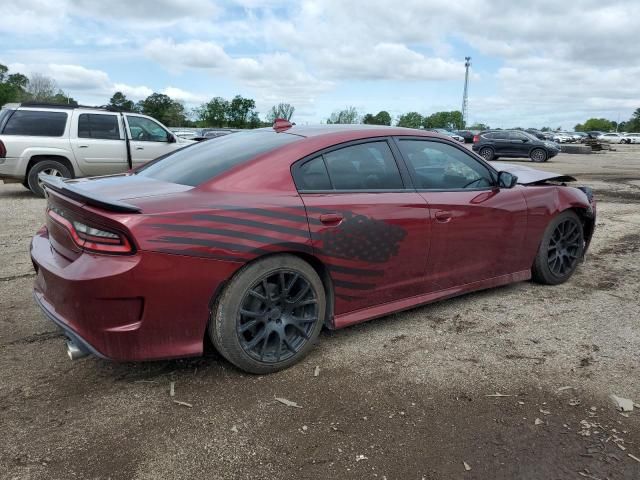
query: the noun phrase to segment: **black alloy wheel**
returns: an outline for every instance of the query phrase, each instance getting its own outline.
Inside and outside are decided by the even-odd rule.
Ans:
[[[315,325],[318,321],[318,302],[317,295],[309,280],[299,272],[283,269],[268,274],[254,283],[244,295],[237,318],[237,333],[240,346],[250,357],[261,362],[276,363],[288,360],[299,352],[311,337]]]
[[[575,212],[569,210],[557,215],[549,224],[541,240],[539,248],[532,267],[532,278],[535,282],[551,285],[563,283],[572,276],[583,256],[584,250],[584,235],[582,222]]]
[[[246,265],[233,275],[216,299],[208,325],[209,336],[214,346],[221,355],[240,369],[253,374],[265,374],[288,368],[301,360],[312,350],[326,319],[327,301],[324,284],[317,271],[303,259],[291,254],[275,254],[257,260]]]
[[[548,248],[547,259],[550,271],[558,277],[562,277],[574,269],[579,257],[582,247],[582,232],[580,226],[572,219],[566,219],[557,225],[551,237]]]

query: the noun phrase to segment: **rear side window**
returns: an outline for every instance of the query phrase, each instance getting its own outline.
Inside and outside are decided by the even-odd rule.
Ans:
[[[118,119],[116,115],[84,114],[80,114],[78,121],[78,138],[85,138],[103,139],[114,140],[120,140],[120,133],[118,123]]]
[[[349,146],[329,152],[323,155],[328,173],[335,190],[353,191],[358,190],[391,190],[404,188],[400,173],[390,148],[386,141],[379,141]]]
[[[294,142],[302,140],[300,136],[264,130],[255,130],[246,132],[240,132],[218,138],[214,141],[206,141],[175,152],[160,160],[152,163],[138,171],[138,175],[152,178],[163,181],[192,186],[197,186],[238,165],[251,160],[260,155]]]
[[[308,191],[331,190],[332,188],[331,182],[322,156],[320,156],[305,163],[295,170],[294,180],[298,189],[302,191]]]
[[[67,113],[63,112],[41,111],[17,110],[13,114],[8,120],[3,130],[2,134],[9,135],[42,136],[59,137],[64,134],[67,118]]]

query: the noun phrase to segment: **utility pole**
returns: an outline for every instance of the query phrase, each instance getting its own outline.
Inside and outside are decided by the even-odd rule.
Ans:
[[[465,59],[465,79],[463,97],[461,114],[462,112],[462,124],[461,128],[466,128],[467,119],[468,115],[468,91],[469,73],[469,69],[471,65],[471,57],[467,56]]]

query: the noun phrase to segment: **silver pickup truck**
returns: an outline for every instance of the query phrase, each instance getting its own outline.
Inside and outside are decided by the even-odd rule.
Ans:
[[[25,104],[7,104],[0,111],[0,180],[6,183],[20,183],[42,197],[43,191],[37,175],[42,172],[52,175],[70,178],[120,173],[139,166],[149,161],[195,142],[177,137],[166,127],[151,117],[134,113],[112,111],[105,108],[69,107],[62,105]]]

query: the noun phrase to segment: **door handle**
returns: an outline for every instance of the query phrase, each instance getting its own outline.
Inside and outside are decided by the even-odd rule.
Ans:
[[[78,148],[88,148],[88,145],[79,145]]]
[[[318,217],[322,223],[326,225],[337,225],[343,220],[343,216],[341,214],[335,213],[325,213],[327,214],[322,214]]]
[[[141,147],[139,146],[134,149],[138,150],[144,150],[144,147]]]
[[[452,218],[452,213],[447,211],[439,211],[435,213],[435,217],[438,222],[443,223],[448,223]]]

